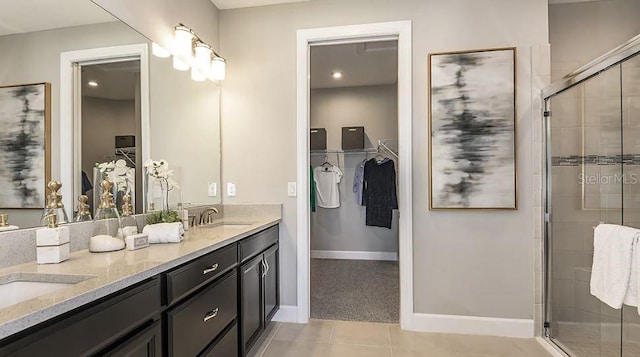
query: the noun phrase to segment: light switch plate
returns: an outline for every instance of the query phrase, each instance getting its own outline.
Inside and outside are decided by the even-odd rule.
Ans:
[[[216,182],[208,182],[208,196],[211,197],[215,197],[217,194],[217,186]]]
[[[228,182],[227,185],[227,196],[232,197],[236,196],[236,184],[233,182]]]
[[[287,187],[287,192],[289,197],[294,197],[297,195],[297,191],[296,182],[288,182]]]

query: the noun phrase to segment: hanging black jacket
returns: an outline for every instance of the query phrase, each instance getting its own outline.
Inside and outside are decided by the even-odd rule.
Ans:
[[[388,159],[379,163],[374,159],[370,159],[365,163],[363,185],[363,203],[366,207],[366,225],[391,228],[393,210],[398,208],[396,188],[396,175],[394,162]]]

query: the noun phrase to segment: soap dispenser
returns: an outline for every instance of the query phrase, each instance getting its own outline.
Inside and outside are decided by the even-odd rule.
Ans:
[[[85,195],[79,195],[78,200],[77,213],[75,218],[75,222],[82,222],[91,221],[93,220],[91,214],[88,203],[88,197]]]
[[[5,231],[7,231],[19,229],[19,227],[14,225],[10,225],[8,221],[8,214],[0,214],[0,232]]]
[[[120,250],[125,247],[125,243],[123,239],[118,238],[118,233],[121,227],[121,221],[120,216],[116,208],[111,190],[113,187],[113,182],[104,179],[100,184],[102,192],[99,205],[94,218],[94,231],[89,243],[89,250],[92,252],[107,252]]]
[[[58,226],[57,215],[53,213],[45,217],[47,224],[47,228],[41,228],[36,231],[36,239],[37,261],[38,264],[44,264],[59,263],[68,259],[70,251],[69,244],[69,226]]]
[[[48,194],[46,200],[47,201],[46,206],[41,217],[41,222],[43,226],[47,226],[49,221],[48,217],[52,214],[56,216],[57,224],[63,224],[70,223],[62,201],[62,195],[58,193],[63,184],[59,181],[51,181],[47,184]]]

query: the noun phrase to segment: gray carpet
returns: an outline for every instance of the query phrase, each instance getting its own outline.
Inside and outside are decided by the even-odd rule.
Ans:
[[[318,319],[395,323],[399,323],[399,271],[398,262],[353,260],[311,259],[311,283],[311,318]]]

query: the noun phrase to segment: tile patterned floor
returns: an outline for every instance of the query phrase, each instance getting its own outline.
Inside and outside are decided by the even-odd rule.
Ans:
[[[403,331],[395,324],[316,320],[311,320],[309,324],[274,323],[265,331],[248,355],[252,357],[313,357],[317,356],[328,357],[478,357],[547,357],[551,356],[536,340],[485,336],[427,333]]]

